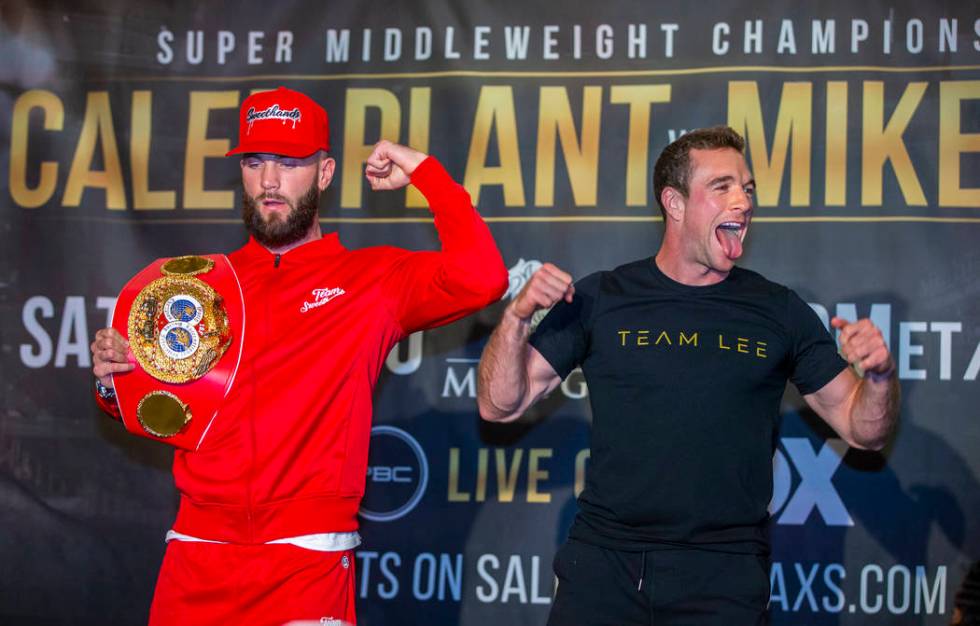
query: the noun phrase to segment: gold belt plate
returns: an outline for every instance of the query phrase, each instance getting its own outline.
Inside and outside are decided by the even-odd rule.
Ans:
[[[128,319],[128,332],[131,349],[137,361],[147,373],[159,380],[169,383],[183,383],[196,380],[206,375],[227,349],[232,339],[227,314],[222,304],[222,298],[209,284],[191,275],[182,273],[166,275],[147,284],[135,298]]]

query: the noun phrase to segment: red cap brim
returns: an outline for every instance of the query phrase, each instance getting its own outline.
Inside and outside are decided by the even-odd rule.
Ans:
[[[320,150],[327,151],[329,147],[325,144],[321,145],[297,144],[273,141],[257,141],[240,145],[225,154],[225,156],[230,156],[239,154],[256,153],[265,153],[297,158],[304,158],[310,156]]]

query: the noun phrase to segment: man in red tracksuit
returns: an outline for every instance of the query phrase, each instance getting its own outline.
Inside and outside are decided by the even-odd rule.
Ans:
[[[330,184],[336,163],[328,155],[327,112],[305,95],[282,88],[249,96],[241,107],[240,146],[228,154],[240,154],[243,179],[243,219],[251,237],[246,245],[228,256],[242,286],[246,319],[241,360],[235,381],[199,450],[176,450],[173,471],[181,502],[158,580],[150,617],[150,624],[280,624],[294,620],[354,622],[354,547],[359,544],[357,513],[364,490],[372,412],[372,391],[389,350],[409,333],[454,321],[499,299],[507,286],[507,272],[487,226],[474,209],[468,195],[431,156],[383,140],[367,160],[366,175],[374,190],[394,190],[413,183],[428,199],[442,244],[440,252],[412,252],[392,247],[346,250],[335,233],[321,234],[317,206],[320,193]],[[113,329],[102,329],[92,344],[98,403],[111,414],[119,415],[112,388],[112,374],[133,370],[127,342]]]

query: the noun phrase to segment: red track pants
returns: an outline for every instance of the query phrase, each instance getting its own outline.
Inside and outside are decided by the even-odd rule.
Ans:
[[[281,626],[291,621],[305,620],[317,624],[329,624],[331,619],[355,624],[354,551],[317,552],[286,544],[242,545],[179,541],[171,541],[168,545],[157,583],[149,620],[150,626],[212,626],[220,623],[235,626]]]

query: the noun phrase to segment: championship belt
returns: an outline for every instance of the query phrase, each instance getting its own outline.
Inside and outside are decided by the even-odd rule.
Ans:
[[[125,285],[116,302],[112,325],[128,342],[137,367],[130,372],[115,374],[113,379],[123,423],[129,432],[194,451],[200,446],[223,400],[231,389],[241,356],[244,325],[244,305],[241,287],[231,264],[223,254],[159,259],[140,272]]]

